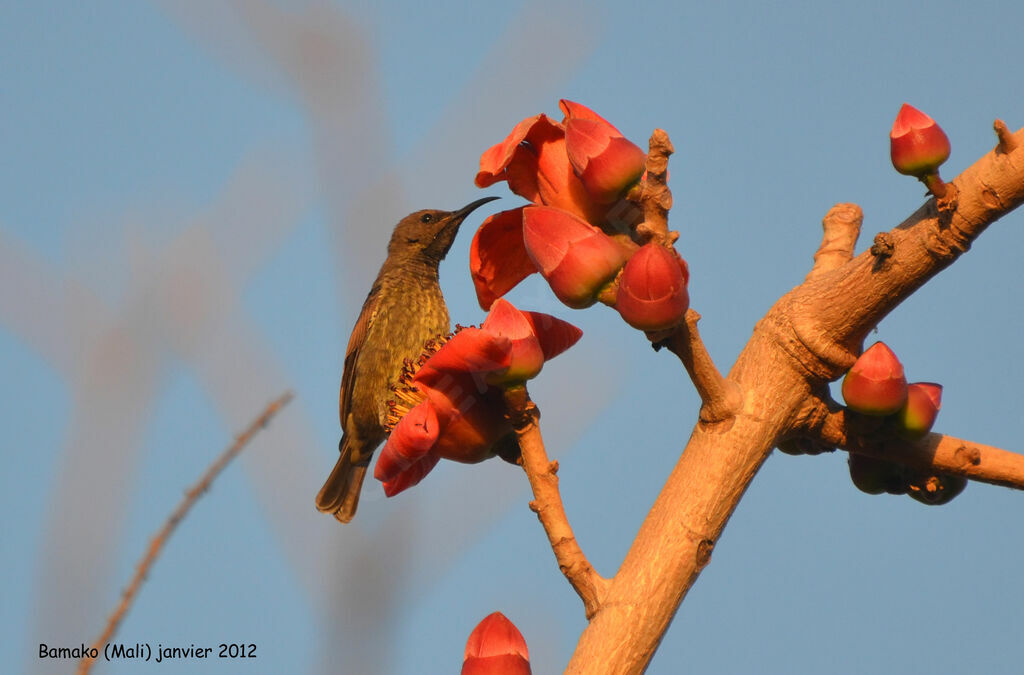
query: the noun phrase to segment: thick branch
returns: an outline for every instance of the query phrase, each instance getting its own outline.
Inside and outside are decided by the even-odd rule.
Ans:
[[[835,379],[851,366],[865,336],[893,309],[929,279],[952,263],[969,248],[972,241],[991,223],[1024,202],[1024,134],[1024,129],[1001,136],[999,146],[968,168],[950,184],[952,190],[941,200],[931,199],[901,225],[876,237],[874,246],[845,265],[830,272],[816,275],[779,301],[790,306],[772,314],[790,321],[803,347],[813,352],[813,358],[803,364],[813,372],[820,372],[816,360],[825,362],[826,372],[820,373],[825,380]],[[1001,149],[1014,147],[1008,154]]]
[[[582,599],[588,619],[597,612],[609,582],[597,573],[586,558],[575,537],[567,518],[559,492],[557,475],[558,463],[550,461],[546,453],[538,423],[539,414],[535,405],[530,399],[525,385],[505,390],[505,398],[511,420],[516,432],[522,456],[522,463],[534,494],[530,507],[537,515],[546,532],[560,569]]]
[[[1021,129],[999,148],[1015,146],[1011,152],[989,152],[957,178],[942,204],[932,198],[904,224],[890,232],[874,253],[868,251],[841,267],[814,277],[784,296],[759,323],[728,377],[742,393],[743,402],[732,426],[698,424],[676,466],[644,522],[598,611],[584,632],[566,672],[575,673],[643,673],[679,604],[710,558],[710,552],[747,487],[776,442],[797,427],[801,407],[812,394],[851,366],[867,332],[902,300],[960,255],[985,227],[1024,201],[1024,133]]]
[[[287,392],[266,407],[262,412],[209,467],[198,482],[186,490],[185,495],[157,533],[153,537],[145,554],[137,565],[134,577],[122,593],[121,601],[109,618],[105,629],[92,645],[93,649],[102,654],[106,644],[112,638],[131,606],[152,566],[177,526],[186,516],[194,504],[209,488],[230,461],[236,457],[257,432],[267,426],[276,413],[291,401],[294,394]],[[77,672],[81,675],[89,673],[95,660],[87,657],[81,661]]]

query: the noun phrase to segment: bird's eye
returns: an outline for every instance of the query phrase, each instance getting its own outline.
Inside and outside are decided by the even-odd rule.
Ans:
[[[434,215],[430,213],[426,213],[421,216],[421,222],[425,223],[429,223],[433,221],[434,219]]]

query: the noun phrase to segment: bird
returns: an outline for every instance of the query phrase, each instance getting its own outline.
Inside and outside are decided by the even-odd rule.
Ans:
[[[374,452],[387,436],[384,421],[391,389],[399,377],[405,360],[418,358],[427,341],[450,331],[449,315],[439,283],[439,265],[451,247],[462,223],[471,212],[498,197],[484,197],[455,211],[419,210],[405,217],[396,225],[388,245],[388,254],[363,305],[350,337],[346,351],[340,390],[339,409],[342,432],[337,463],[316,497],[316,506],[319,511],[332,514],[342,523],[350,522],[355,515],[363,481]]]

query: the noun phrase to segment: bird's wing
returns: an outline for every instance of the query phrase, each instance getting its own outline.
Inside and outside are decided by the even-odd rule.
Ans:
[[[358,358],[360,346],[364,344],[369,327],[380,305],[380,284],[375,284],[367,296],[359,316],[351,334],[346,351],[340,393],[339,407],[341,424],[344,429],[351,407],[352,393],[356,385],[355,378],[355,365]]]

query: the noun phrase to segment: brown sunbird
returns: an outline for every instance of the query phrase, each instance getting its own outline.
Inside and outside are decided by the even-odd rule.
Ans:
[[[396,225],[388,246],[388,254],[363,305],[347,346],[341,383],[339,408],[342,436],[339,444],[340,458],[315,500],[319,511],[331,513],[341,522],[349,522],[355,515],[363,481],[373,454],[387,435],[384,425],[388,399],[393,397],[391,389],[400,375],[405,359],[415,359],[422,352],[426,341],[450,331],[449,315],[439,284],[439,265],[449,250],[464,219],[474,210],[497,197],[487,197],[475,201],[456,211],[422,210],[408,215]]]

